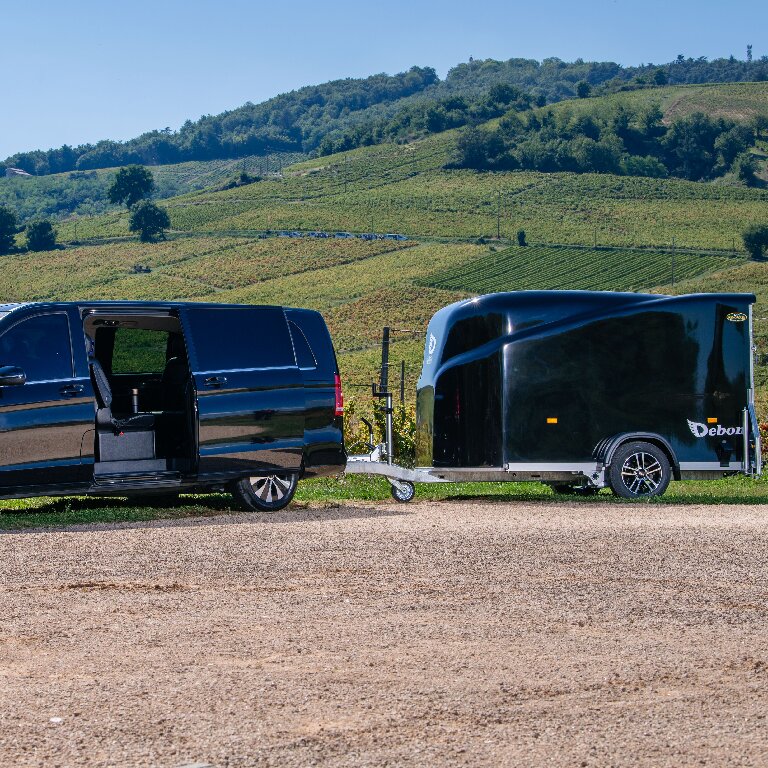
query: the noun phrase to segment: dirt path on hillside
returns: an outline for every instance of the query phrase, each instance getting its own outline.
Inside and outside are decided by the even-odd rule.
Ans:
[[[0,764],[4,766],[228,766],[727,766],[768,765],[768,507],[489,503],[479,501],[343,507],[282,513],[0,535]]]

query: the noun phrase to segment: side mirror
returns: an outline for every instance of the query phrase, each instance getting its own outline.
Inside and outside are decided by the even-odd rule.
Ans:
[[[16,386],[25,384],[26,380],[26,376],[24,371],[21,367],[5,365],[7,366],[0,366],[0,386]]]

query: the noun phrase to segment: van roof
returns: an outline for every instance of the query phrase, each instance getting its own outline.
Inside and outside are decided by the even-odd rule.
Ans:
[[[190,307],[205,307],[209,308],[271,306],[281,306],[279,305],[259,305],[203,302],[167,301],[143,301],[101,300],[94,301],[86,300],[79,301],[59,301],[25,302],[0,304],[0,312],[8,312],[27,307],[80,307],[84,306],[96,308],[135,309],[147,308],[158,309],[168,309]]]

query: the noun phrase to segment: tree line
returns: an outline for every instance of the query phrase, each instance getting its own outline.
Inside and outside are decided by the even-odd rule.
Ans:
[[[568,109],[533,111],[523,115],[510,111],[494,128],[469,127],[458,139],[454,167],[482,170],[509,170],[518,169],[551,172],[561,171],[581,173],[589,172],[658,177],[672,176],[695,181],[709,180],[733,171],[747,186],[759,184],[755,164],[749,151],[763,132],[768,131],[768,119],[760,115],[747,124],[697,113],[677,119],[667,126],[662,121],[663,114],[657,105],[637,110],[621,105],[603,114],[575,113]]]
[[[188,120],[177,132],[168,128],[150,131],[126,142],[105,141],[15,154],[5,159],[5,166],[20,168],[35,175],[89,170],[133,164],[170,164],[194,160],[226,159],[282,151],[310,153],[336,146],[352,146],[472,123],[495,85],[508,86],[523,92],[534,106],[576,97],[580,88],[588,87],[594,95],[616,91],[670,84],[751,81],[768,80],[768,56],[753,60],[750,52],[747,60],[692,58],[679,55],[675,61],[663,65],[645,64],[638,67],[624,67],[612,62],[567,62],[551,57],[541,62],[527,59],[481,60],[458,64],[441,82],[432,67],[415,67],[393,76],[381,74],[362,79],[343,79],[282,94],[259,104],[249,104],[214,116],[205,115],[196,121]]]

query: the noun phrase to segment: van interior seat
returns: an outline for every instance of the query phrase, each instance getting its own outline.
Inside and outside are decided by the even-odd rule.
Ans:
[[[112,398],[112,392],[108,377],[97,359],[93,357],[89,360],[92,378],[97,399],[96,423],[98,428],[111,428],[118,432],[153,429],[155,423],[155,415],[151,413],[144,413],[132,414],[116,418],[111,410]]]

